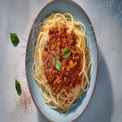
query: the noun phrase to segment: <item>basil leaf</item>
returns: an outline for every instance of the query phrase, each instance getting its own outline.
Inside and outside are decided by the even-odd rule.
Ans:
[[[14,46],[17,46],[19,42],[19,39],[17,35],[15,34],[17,33],[10,33],[10,35],[11,41]]]
[[[56,58],[55,65],[55,66],[58,71],[62,71],[62,67],[61,62],[57,59]]]
[[[18,80],[15,80],[15,87],[18,95],[20,96],[22,91],[21,88],[21,86]]]
[[[66,49],[63,53],[63,58],[68,58],[71,53],[71,50],[70,49]]]

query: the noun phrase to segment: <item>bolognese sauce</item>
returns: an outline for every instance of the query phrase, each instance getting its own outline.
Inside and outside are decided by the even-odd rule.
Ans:
[[[44,70],[47,81],[48,84],[50,85],[52,89],[55,93],[59,93],[62,89],[63,88],[69,91],[74,87],[81,82],[81,76],[79,76],[80,71],[81,73],[82,67],[81,63],[82,57],[82,55],[79,49],[77,48],[76,43],[77,43],[76,41],[77,37],[74,32],[67,32],[67,28],[65,25],[59,28],[56,27],[49,30],[49,38],[47,42],[44,47],[44,51],[42,53],[42,57],[44,65]],[[62,67],[62,70],[60,71],[57,70],[55,66],[55,61],[57,58],[60,62]],[[71,54],[66,58],[63,58],[63,53],[66,49],[70,49],[71,50]]]

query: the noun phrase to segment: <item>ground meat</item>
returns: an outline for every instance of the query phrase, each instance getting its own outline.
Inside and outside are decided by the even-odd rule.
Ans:
[[[57,28],[53,28],[49,30],[49,39],[46,44],[44,48],[44,50],[42,54],[44,65],[44,69],[48,84],[50,85],[52,89],[55,93],[59,93],[60,92],[62,88],[64,88],[68,91],[70,91],[74,86],[75,88],[76,84],[80,83],[81,79],[79,75],[78,75],[82,69],[81,62],[82,57],[80,56],[82,55],[78,48],[76,46],[76,40],[77,38],[74,32],[67,33],[67,29],[65,25],[63,27]],[[61,63],[62,67],[62,71],[58,71],[55,66],[55,60],[58,59]],[[63,58],[63,53],[66,49],[70,49],[71,50],[71,54],[67,58]]]

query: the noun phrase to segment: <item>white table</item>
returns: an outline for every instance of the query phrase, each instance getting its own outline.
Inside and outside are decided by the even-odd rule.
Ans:
[[[43,6],[47,4],[50,0],[0,0],[0,122],[47,122],[47,120],[38,112],[29,95],[30,95],[27,84],[25,73],[25,58],[26,46],[29,33],[33,22],[36,16]],[[97,82],[94,94],[90,103],[86,110],[83,114],[77,121],[78,122],[122,122],[122,78],[121,80],[122,74],[122,0],[76,0],[82,7],[87,13],[93,25],[96,35],[98,45],[99,49],[98,53],[99,55],[99,61],[98,75]],[[15,81],[16,77],[21,82],[22,88],[26,92],[25,96],[29,99],[29,103],[25,106],[22,102],[24,102],[23,99],[16,94],[15,85]],[[20,42],[17,47],[13,47],[13,46],[10,40],[9,33],[14,32],[20,37]]]

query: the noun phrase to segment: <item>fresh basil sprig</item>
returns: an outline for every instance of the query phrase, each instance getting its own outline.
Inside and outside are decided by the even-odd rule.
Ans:
[[[62,67],[61,62],[57,59],[56,58],[55,65],[55,66],[58,71],[62,71]]]
[[[70,49],[66,49],[63,53],[63,58],[68,58],[71,53],[71,50]]]
[[[15,80],[15,87],[18,95],[20,96],[22,91],[21,88],[21,86],[18,80]]]
[[[14,46],[17,46],[19,42],[19,39],[16,33],[10,33],[10,35],[11,41]]]

